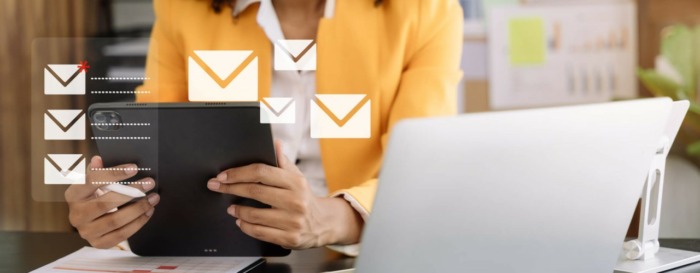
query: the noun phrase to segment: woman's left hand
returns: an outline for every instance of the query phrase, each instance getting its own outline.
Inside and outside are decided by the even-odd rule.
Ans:
[[[289,249],[303,249],[335,244],[353,244],[359,242],[363,221],[358,213],[352,208],[348,202],[341,198],[318,197],[313,194],[305,178],[301,172],[282,152],[281,143],[275,142],[279,167],[262,164],[253,164],[241,167],[225,170],[216,177],[208,181],[207,187],[213,191],[230,194],[253,199],[271,206],[271,208],[256,208],[244,206],[231,205],[226,212],[237,218],[236,223],[243,232],[254,238],[276,244]]]

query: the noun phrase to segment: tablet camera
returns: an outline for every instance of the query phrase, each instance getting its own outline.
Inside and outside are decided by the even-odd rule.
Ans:
[[[98,130],[107,131],[112,131],[119,130],[122,126],[122,120],[120,116],[117,112],[113,111],[97,111],[92,115],[92,119],[95,126]]]

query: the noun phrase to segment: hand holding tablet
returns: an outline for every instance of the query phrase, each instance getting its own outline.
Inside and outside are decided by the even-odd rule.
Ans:
[[[138,173],[134,164],[115,165],[107,164],[107,169],[100,155],[91,158],[86,177],[86,184],[72,184],[64,194],[70,210],[69,219],[71,225],[78,229],[81,236],[93,246],[99,248],[110,248],[130,237],[152,218],[154,208],[160,201],[160,195],[156,193],[143,194],[155,188],[155,180],[149,177],[134,180],[134,176]],[[126,180],[139,182],[129,186],[118,184],[105,185],[105,184]],[[144,198],[134,197],[135,196],[145,196]]]

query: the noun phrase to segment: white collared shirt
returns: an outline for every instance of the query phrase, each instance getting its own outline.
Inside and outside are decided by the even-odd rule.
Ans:
[[[271,86],[270,97],[292,97],[296,107],[296,122],[292,124],[271,124],[273,137],[282,141],[285,155],[293,162],[297,162],[297,166],[306,178],[314,194],[321,196],[329,195],[325,180],[325,176],[320,155],[320,145],[318,139],[310,138],[310,101],[314,99],[316,91],[316,71],[281,71],[273,70]],[[274,43],[285,38],[271,0],[238,0],[234,9],[234,16],[241,12],[250,5],[254,3],[260,3],[257,19],[258,24],[264,31],[269,40]],[[328,18],[333,12],[334,0],[327,0],[324,17]]]
[[[273,70],[270,97],[293,97],[296,107],[296,122],[292,124],[271,124],[273,136],[283,142],[285,155],[292,161],[297,161],[297,166],[304,175],[314,193],[319,196],[327,196],[328,192],[320,152],[320,145],[318,139],[310,138],[310,104],[316,94],[316,71],[279,71]],[[258,25],[262,28],[270,41],[274,43],[278,40],[285,39],[279,20],[272,4],[271,0],[238,0],[233,11],[234,16],[241,12],[250,5],[254,3],[260,3],[257,18]],[[351,195],[340,193],[335,196],[342,196],[361,215],[363,219],[367,221],[368,213]],[[359,252],[359,245],[351,245],[349,246],[331,246],[331,248],[349,255],[356,256]],[[335,10],[335,0],[326,0],[324,12],[324,18],[332,18]]]

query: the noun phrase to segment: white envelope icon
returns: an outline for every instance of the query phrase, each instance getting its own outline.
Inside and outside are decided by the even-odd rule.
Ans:
[[[67,109],[63,110],[53,109],[48,109],[44,115],[44,136],[45,140],[85,140],[85,135],[86,119],[83,110],[79,109]]]
[[[81,71],[78,64],[48,64],[44,69],[44,93],[47,95],[85,95],[86,78],[85,73]]]
[[[189,57],[188,64],[188,92],[190,101],[258,101],[258,60],[251,50],[197,50]]]
[[[316,100],[311,100],[310,119],[310,130],[312,138],[370,138],[371,132],[371,102],[367,96],[362,94],[326,94],[322,95],[316,95]]]
[[[274,70],[286,70],[303,71],[316,70],[316,63],[317,53],[315,40],[279,40],[274,45]]]
[[[287,124],[291,124],[295,123],[296,114],[295,107],[295,103],[292,97],[265,97],[260,102],[260,123],[267,124],[281,124],[279,123]]]
[[[81,154],[48,154],[44,160],[44,184],[85,184],[85,157]]]

